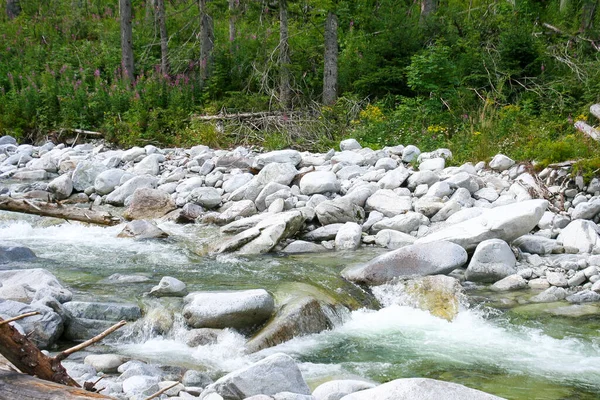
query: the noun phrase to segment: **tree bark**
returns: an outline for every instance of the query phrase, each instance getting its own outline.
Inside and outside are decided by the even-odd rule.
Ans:
[[[169,75],[169,70],[170,70],[168,58],[168,36],[166,26],[166,18],[164,0],[156,0],[156,15],[158,22],[160,34],[161,52],[161,71],[163,75]]]
[[[56,203],[50,203],[21,199],[16,199],[5,197],[0,199],[0,210],[24,213],[42,216],[52,217],[69,220],[73,220],[95,224],[111,226],[119,224],[121,219],[112,215],[108,212],[91,210],[83,208],[71,207],[66,207]]]
[[[214,45],[214,35],[212,18],[208,14],[206,4],[206,0],[198,0],[200,15],[200,59],[200,75],[203,82],[207,80],[210,76],[212,60],[212,53]]]
[[[21,11],[20,2],[20,0],[6,0],[6,13],[9,19],[13,19],[20,15]]]
[[[324,42],[325,51],[324,52],[323,101],[324,105],[332,105],[337,99],[338,69],[338,39],[337,35],[338,23],[338,19],[336,14],[330,11],[328,13],[325,25]]]
[[[31,376],[15,372],[4,371],[0,371],[0,400],[75,400],[98,399],[114,399],[114,398],[91,392],[78,388],[70,387],[47,381],[42,380]]]
[[[132,13],[131,0],[119,0],[120,20],[121,39],[122,57],[121,65],[123,78],[133,82],[134,80],[134,63],[133,48],[132,25]]]
[[[284,109],[289,108],[291,99],[290,73],[289,68],[290,63],[289,44],[288,18],[287,13],[287,0],[279,0],[280,16],[280,30],[279,53],[280,81],[280,88],[279,92],[280,96],[280,104]]]
[[[236,34],[235,24],[236,20],[236,3],[240,0],[228,0],[229,16],[229,41],[232,42],[235,40]]]

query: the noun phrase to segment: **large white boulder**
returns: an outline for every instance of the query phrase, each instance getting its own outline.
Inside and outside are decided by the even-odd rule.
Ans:
[[[300,181],[300,190],[303,195],[310,195],[320,193],[328,193],[326,192],[337,193],[340,189],[340,184],[335,174],[330,171],[316,171],[305,174]]]
[[[498,239],[490,239],[482,242],[477,246],[466,271],[465,279],[476,282],[495,282],[517,272],[516,267],[516,258],[510,247],[505,241]]]
[[[600,228],[594,222],[586,220],[579,219],[571,222],[561,231],[557,238],[557,242],[563,244],[563,246],[577,248],[582,253],[590,253],[597,244],[599,240]]]

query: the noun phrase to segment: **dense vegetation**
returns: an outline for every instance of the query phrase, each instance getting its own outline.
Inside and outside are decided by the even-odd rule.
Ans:
[[[438,5],[431,0],[414,1],[380,0],[287,0],[289,28],[289,64],[279,63],[279,0],[165,0],[165,24],[168,35],[168,74],[161,69],[161,46],[155,0],[133,0],[133,44],[135,63],[135,82],[122,78],[119,8],[118,0],[6,0],[0,21],[0,133],[15,135],[23,140],[34,140],[68,127],[104,132],[106,138],[120,145],[146,144],[179,145],[202,143],[222,147],[251,143],[270,148],[292,147],[324,150],[341,138],[352,136],[373,147],[400,144],[418,144],[424,151],[447,146],[454,151],[456,161],[484,159],[500,151],[518,159],[536,159],[544,163],[576,158],[592,158],[599,148],[574,130],[572,120],[588,118],[588,107],[600,98],[600,13],[596,12],[597,0],[447,0]],[[330,11],[338,17],[338,101],[322,106],[325,19]],[[222,129],[192,116],[231,112],[282,111],[282,116],[259,125],[226,123]],[[208,75],[202,74],[199,3],[205,4],[215,30]],[[283,105],[277,97],[282,68],[290,73],[291,101]],[[432,12],[423,14],[424,6],[433,6]]]

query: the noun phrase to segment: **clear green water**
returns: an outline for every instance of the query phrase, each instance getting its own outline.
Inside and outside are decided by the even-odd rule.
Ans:
[[[392,306],[377,310],[355,310],[345,322],[331,331],[300,338],[253,355],[243,354],[244,338],[233,332],[228,333],[215,345],[191,349],[181,342],[182,325],[167,337],[148,337],[116,345],[114,350],[152,361],[203,368],[216,375],[242,366],[274,352],[286,352],[298,360],[305,376],[313,386],[330,378],[360,376],[382,382],[402,377],[428,377],[460,383],[511,399],[597,399],[600,391],[600,310],[596,304],[573,308],[566,303],[544,305],[528,304],[529,292],[500,295],[482,289],[469,292],[471,305],[460,312],[453,322],[438,319],[423,311],[401,306]],[[4,213],[0,217],[0,240],[11,240],[31,247],[41,259],[33,263],[9,266],[13,268],[43,267],[50,270],[75,292],[75,299],[134,301],[149,306],[142,296],[165,275],[173,276],[187,283],[190,290],[264,288],[274,291],[296,282],[308,283],[321,288],[357,308],[372,301],[361,290],[339,278],[339,272],[348,265],[368,260],[382,251],[374,250],[295,257],[265,256],[255,257],[220,256],[215,258],[205,255],[208,244],[217,237],[216,229],[193,226],[161,225],[171,236],[168,240],[139,242],[115,238],[121,227],[103,228]],[[134,284],[108,284],[103,280],[114,273],[146,275],[151,282]]]

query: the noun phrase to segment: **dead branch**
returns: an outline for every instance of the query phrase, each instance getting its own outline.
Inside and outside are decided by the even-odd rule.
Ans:
[[[103,332],[92,338],[78,345],[68,349],[62,352],[55,356],[55,359],[60,360],[64,360],[70,355],[87,347],[93,344],[98,342],[103,339],[107,336],[128,323],[123,320],[107,329]]]
[[[6,324],[22,319],[27,317],[37,315],[41,313],[36,311],[35,312],[31,312],[27,313],[8,319],[1,321],[0,322],[0,326]]]
[[[575,128],[596,141],[600,141],[600,132],[594,128],[583,121],[576,121],[575,125],[574,123]]]
[[[178,381],[173,384],[169,386],[164,388],[148,397],[147,397],[143,400],[151,400],[157,397],[166,392],[172,388],[173,388],[179,384],[179,382]]]
[[[0,199],[0,210],[17,212],[36,215],[77,221],[101,225],[106,225],[110,226],[120,224],[121,219],[112,215],[111,213],[102,211],[95,211],[73,207],[63,207],[60,203],[36,202],[30,200],[16,199],[4,197]]]

